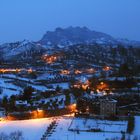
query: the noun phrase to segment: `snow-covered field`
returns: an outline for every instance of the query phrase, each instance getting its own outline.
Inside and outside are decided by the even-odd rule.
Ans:
[[[45,131],[45,130],[50,123],[51,123],[52,119],[35,119],[37,120],[32,120],[16,121],[12,121],[6,122],[8,121],[2,122],[0,122],[0,133],[5,132],[3,133],[10,134],[11,132],[18,131],[22,131],[23,133],[23,137],[24,135],[25,140],[40,140],[42,136]]]
[[[62,117],[49,118],[32,120],[12,121],[6,121],[0,122],[0,133],[3,132],[7,134],[10,134],[11,132],[18,131],[18,130],[23,132],[23,137],[24,135],[25,140],[40,140],[45,131],[50,124],[52,123],[55,119],[58,124],[58,125],[55,130],[49,138],[48,136],[48,140],[86,140],[84,139],[91,140],[104,140],[107,138],[112,138],[116,137],[120,138],[122,135],[121,133],[117,133],[118,130],[126,130],[127,126],[125,121],[123,122],[117,121],[119,122],[103,121],[98,121],[98,126],[103,127],[106,131],[111,130],[109,131],[114,131],[114,133],[108,132],[81,132],[80,130],[79,135],[77,132],[68,131],[69,127],[77,127],[77,125],[79,125],[79,129],[82,130],[85,128],[90,128],[87,126],[92,126],[96,124],[96,120],[94,120],[88,119],[85,124],[84,120],[85,121],[84,119],[73,119],[73,117],[65,116]],[[133,134],[139,137],[140,137],[140,116],[136,116],[135,119],[135,127],[134,132]],[[105,123],[107,124],[102,124]],[[121,124],[122,126],[119,125]]]
[[[23,90],[25,86],[24,85],[25,84],[26,85],[24,82],[29,82],[29,81],[32,83],[28,83],[28,86],[32,86],[35,90],[42,91],[44,91],[51,90],[49,89],[45,86],[41,85],[36,85],[36,84],[33,80],[26,78],[22,78],[17,76],[13,74],[4,74],[5,78],[0,77],[0,93],[1,91],[0,98],[1,98],[5,96],[11,97],[9,96],[13,95],[20,94]],[[54,87],[51,89],[55,89],[58,86],[62,88],[63,89],[67,89],[69,88],[69,84],[66,82],[62,83],[52,84],[49,84]],[[14,82],[16,82],[15,79],[18,79],[20,82],[21,84],[22,82],[24,83],[23,85],[23,87],[15,85]]]
[[[58,86],[63,89],[69,89],[69,83],[66,82],[62,83],[50,84],[51,85],[55,88]]]
[[[70,127],[70,129],[77,130],[77,129],[83,131],[94,129],[100,129],[101,131],[110,132],[117,133],[126,132],[127,130],[127,121],[112,121],[104,120],[90,119],[86,119],[76,118],[78,119],[74,119]]]
[[[7,96],[9,96],[19,94],[22,89],[19,87],[11,83],[10,80],[4,78],[0,78],[0,85],[1,93],[0,97]]]
[[[48,139],[51,140],[86,140],[84,139],[91,140],[105,140],[107,138],[117,137],[121,137],[121,134],[119,133],[100,133],[96,132],[98,133],[93,132],[95,133],[91,132],[81,132],[78,134],[75,132],[68,131],[68,129],[72,121],[72,119],[64,118],[62,119],[60,119],[58,127],[56,128],[56,132]]]
[[[135,128],[133,134],[139,137],[140,139],[140,116],[136,116],[135,119]]]
[[[11,97],[10,96],[12,95],[16,95],[17,93],[17,95],[21,93],[23,91],[23,87],[17,86],[12,82],[15,81],[14,79],[13,80],[13,81],[11,79],[5,78],[1,78],[0,76],[0,88],[1,92],[0,96],[1,98],[5,96]],[[44,91],[48,90],[48,88],[44,86],[32,84],[28,84],[28,86],[31,86],[35,89],[40,91]],[[10,78],[17,78],[18,79],[20,78],[14,77],[14,75],[11,75],[11,77],[8,75],[6,75]],[[27,79],[24,78],[24,80],[27,80]],[[28,80],[29,81],[29,78]]]

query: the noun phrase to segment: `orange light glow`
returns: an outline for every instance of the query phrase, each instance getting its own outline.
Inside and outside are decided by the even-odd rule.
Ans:
[[[16,120],[16,118],[12,116],[8,115],[6,119],[7,121],[11,121]]]
[[[49,64],[50,64],[54,63],[57,59],[57,55],[50,55],[50,56],[46,54],[43,56],[42,55],[42,59]]]
[[[79,84],[74,84],[73,87],[76,88],[80,88],[82,86]]]
[[[0,69],[0,73],[12,73],[16,72],[17,73],[21,71],[23,69],[19,69],[15,68],[17,69]]]
[[[66,75],[70,74],[70,71],[68,70],[63,70],[62,69],[61,74]]]
[[[94,73],[96,71],[92,68],[86,70],[88,71],[86,72],[90,73]]]
[[[71,104],[73,105],[69,105],[68,108],[69,108],[71,112],[76,112],[77,111],[76,108],[76,104]]]
[[[75,70],[75,72],[73,73],[77,74],[81,74],[83,72],[79,70]]]
[[[105,71],[108,71],[112,69],[110,68],[112,67],[106,66],[102,69]]]
[[[105,83],[103,82],[99,83],[102,85]]]
[[[31,117],[32,119],[43,118],[45,115],[44,110],[38,109],[36,110],[31,112],[30,115],[31,113]]]
[[[15,73],[26,72],[30,73],[34,71],[31,69],[17,69],[19,68],[12,69],[8,68],[10,69],[6,69],[2,68],[1,70],[0,68],[0,73]]]
[[[33,71],[31,68],[27,70],[29,72],[27,73],[32,73]]]
[[[83,84],[82,87],[85,91],[88,87],[88,85],[87,84]]]
[[[109,89],[109,85],[106,83],[102,82],[101,81],[99,85],[97,85],[97,89],[100,90],[108,90]]]

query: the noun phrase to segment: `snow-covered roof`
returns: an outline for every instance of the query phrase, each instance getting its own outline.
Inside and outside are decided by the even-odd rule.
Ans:
[[[19,100],[14,103],[17,105],[27,105],[28,104],[27,101],[25,101]]]

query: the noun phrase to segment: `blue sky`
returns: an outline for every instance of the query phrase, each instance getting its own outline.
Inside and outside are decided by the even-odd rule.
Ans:
[[[26,39],[38,41],[47,30],[53,30],[57,27],[80,26],[86,26],[93,30],[104,32],[109,34],[117,38],[127,38],[133,40],[140,40],[140,0],[0,0],[0,43],[9,42]]]

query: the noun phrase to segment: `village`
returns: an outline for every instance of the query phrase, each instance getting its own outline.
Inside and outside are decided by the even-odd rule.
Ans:
[[[106,64],[102,58],[99,62],[95,60],[94,53],[90,55],[89,50],[85,50],[84,54],[78,51],[82,48],[78,46],[77,50],[70,49],[54,49],[48,50],[48,53],[43,55],[35,61],[27,62],[24,60],[9,62],[3,61],[0,70],[0,110],[0,118],[1,122],[8,121],[12,122],[17,121],[36,120],[46,118],[50,119],[53,117],[54,119],[48,128],[46,132],[42,132],[42,140],[44,140],[52,136],[53,130],[58,125],[57,118],[61,118],[60,121],[68,122],[67,131],[75,134],[76,135],[81,132],[100,133],[118,133],[119,137],[123,137],[127,134],[132,134],[135,130],[136,125],[135,118],[140,115],[140,80],[137,73],[133,74],[131,70],[126,63],[119,65],[119,58],[117,64],[113,65],[107,56],[106,60]],[[112,132],[110,131],[109,126],[112,127]],[[78,126],[82,124],[85,126]]]
[[[0,140],[140,140],[140,17],[140,0],[116,0],[85,0],[43,0],[39,1],[35,0],[0,0],[0,93]]]

